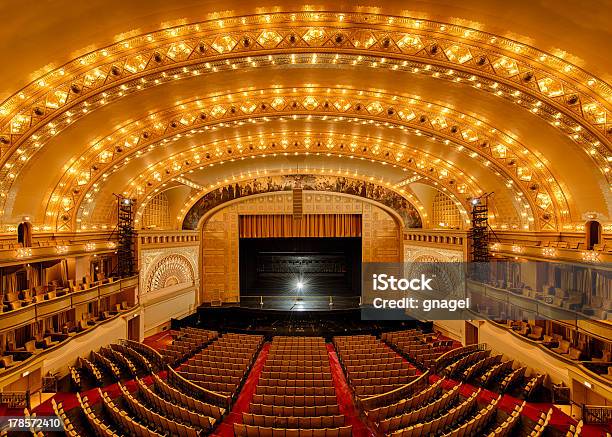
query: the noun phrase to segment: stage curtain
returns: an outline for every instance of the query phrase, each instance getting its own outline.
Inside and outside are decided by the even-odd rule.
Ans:
[[[269,215],[240,215],[239,220],[239,238],[277,238],[300,237],[360,237],[362,226],[361,215],[355,214],[313,214],[303,215],[301,219],[296,219],[291,215],[273,214]]]

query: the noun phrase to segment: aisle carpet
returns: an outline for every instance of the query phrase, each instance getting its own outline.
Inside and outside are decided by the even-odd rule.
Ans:
[[[353,400],[352,394],[339,361],[338,357],[333,345],[328,342],[327,347],[333,381],[338,402],[341,414],[345,415],[347,425],[352,425],[352,432],[354,437],[370,437],[375,436],[374,431],[369,428],[359,416],[359,411],[356,407]]]
[[[242,412],[248,412],[249,405],[254,395],[261,374],[266,361],[268,357],[271,344],[265,343],[249,373],[248,377],[243,386],[237,399],[232,408],[230,413],[226,416],[221,424],[217,428],[212,436],[221,437],[234,437],[233,427],[234,423],[242,423]]]

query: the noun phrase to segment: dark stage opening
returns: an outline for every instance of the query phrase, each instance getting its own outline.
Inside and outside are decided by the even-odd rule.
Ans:
[[[240,291],[241,297],[263,296],[317,298],[331,296],[341,298],[359,296],[361,292],[361,238],[351,237],[341,238],[241,238],[239,247],[240,255]]]

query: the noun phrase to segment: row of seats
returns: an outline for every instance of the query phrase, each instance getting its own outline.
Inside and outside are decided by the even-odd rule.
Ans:
[[[106,412],[111,418],[118,428],[122,429],[121,435],[126,434],[137,437],[155,437],[162,436],[162,434],[156,432],[143,425],[139,422],[135,420],[129,415],[127,411],[118,408],[108,394],[103,392],[99,389],[97,389],[102,400],[103,405]]]
[[[220,421],[225,414],[227,410],[218,406],[207,403],[195,398],[172,386],[157,375],[153,375],[153,385],[156,394],[176,404],[197,412],[205,416],[211,417],[217,421]]]
[[[183,366],[178,368],[178,374],[182,377],[207,390],[221,394],[233,399],[239,387],[251,366],[263,342],[263,336],[258,335],[238,334],[229,333],[217,338],[204,349],[197,353],[186,362],[184,366],[191,371],[183,371]],[[233,357],[243,359],[239,362],[230,362],[228,359]],[[215,369],[227,370],[228,372],[219,372]],[[229,376],[229,372],[233,375],[239,376]],[[203,365],[206,361],[209,365]],[[228,406],[217,404],[224,407]]]
[[[99,418],[90,405],[87,396],[81,397],[77,392],[77,397],[82,411],[89,425],[93,430],[95,435],[99,437],[119,437],[123,435],[123,431],[113,425],[113,426]],[[105,409],[109,408],[105,402],[103,397],[103,404]],[[103,392],[99,391],[101,397]],[[150,437],[156,437],[155,434]]]
[[[441,372],[442,374],[452,378],[458,376],[462,374],[463,370],[480,361],[483,360],[489,356],[491,352],[490,350],[479,350],[463,356],[459,359],[446,366]]]
[[[431,366],[432,373],[437,373],[449,365],[467,355],[480,350],[481,346],[477,344],[469,345],[451,349],[439,356]]]
[[[213,391],[185,378],[170,367],[168,367],[167,374],[167,380],[170,385],[183,392],[188,393],[193,397],[203,402],[218,406],[219,408],[228,409],[232,402],[232,398],[230,395]]]
[[[275,416],[271,416],[248,413],[242,413],[243,423],[249,425],[282,428],[306,429],[321,428],[335,428],[343,426],[345,422],[345,415],[317,416],[309,417]]]
[[[410,330],[396,331],[381,334],[381,339],[412,361],[423,368],[428,369],[433,365],[436,359],[451,349],[453,345],[453,340],[436,340],[435,334],[427,334],[415,329]]]
[[[517,384],[521,381],[524,376],[527,369],[526,366],[521,366],[511,372],[501,381],[499,385],[499,389],[500,393],[504,393],[508,391]]]
[[[161,370],[152,364],[147,357],[143,355],[139,352],[132,348],[121,344],[111,344],[110,347],[113,350],[120,353],[127,358],[129,358],[136,368],[137,372],[146,373],[152,373]]]
[[[158,371],[166,367],[166,361],[162,354],[147,344],[127,339],[120,340],[123,345],[128,347],[148,358],[149,361],[155,365]]]
[[[433,384],[429,386],[425,386],[422,390],[415,393],[411,396],[400,400],[391,404],[363,411],[372,422],[379,422],[391,417],[400,415],[407,412],[429,403],[433,400],[438,398],[442,393],[442,387],[445,380],[442,378],[437,381]]]
[[[121,372],[118,366],[112,361],[105,356],[95,351],[91,351],[91,361],[95,363],[99,368],[103,369],[112,376],[113,379],[117,381],[121,379]]]
[[[187,328],[183,327],[174,336],[173,341],[160,351],[165,360],[169,363],[173,365],[177,364],[201,349],[214,339],[218,338],[218,334],[216,331],[212,331],[188,327]]]
[[[476,378],[481,374],[485,373],[491,368],[495,366],[501,362],[502,357],[501,353],[496,355],[489,356],[474,363],[470,366],[464,369],[461,374],[460,379],[464,381],[468,381],[474,378]]]
[[[333,341],[346,374],[347,379],[357,398],[367,398],[393,391],[413,381],[416,376],[416,369],[410,365],[380,340],[371,335],[334,337]],[[365,365],[361,360],[366,360],[373,369],[364,372],[360,369]],[[381,357],[391,359],[394,361],[383,363],[372,361]],[[393,370],[385,369],[390,364],[398,367]]]
[[[506,375],[512,371],[513,364],[513,360],[509,360],[497,364],[490,368],[483,374],[479,377],[480,386],[487,387],[499,378],[503,379]]]
[[[506,419],[502,422],[487,435],[487,437],[505,437],[513,434],[520,421],[520,416],[524,407],[527,402],[523,402],[523,403],[516,406],[515,407],[511,414],[508,415]]]
[[[198,428],[205,431],[211,430],[216,422],[214,418],[202,414],[184,407],[175,403],[168,401],[161,397],[140,380],[137,380],[138,390],[138,394],[145,403],[150,406],[159,413],[167,417],[172,417],[184,424]]]
[[[421,407],[381,421],[377,424],[380,431],[386,434],[405,428],[413,424],[425,421],[432,417],[437,416],[442,412],[447,410],[451,406],[455,404],[459,397],[461,385],[457,385],[442,395],[431,402],[426,404]]]
[[[352,434],[352,430],[351,426],[346,426],[338,428],[308,429],[300,429],[274,428],[248,425],[235,423],[234,426],[234,435],[237,437],[350,437]]]
[[[464,436],[481,435],[484,429],[486,429],[494,418],[496,414],[498,404],[501,397],[500,395],[498,398],[482,409],[473,417],[458,427],[454,427],[452,430],[442,435],[445,437],[455,437]]]
[[[80,357],[79,361],[80,367],[86,369],[87,371],[93,378],[96,381],[100,384],[102,383],[102,374],[99,368],[91,361],[84,357]]]
[[[80,437],[80,435],[74,427],[70,419],[66,414],[63,407],[62,403],[56,403],[55,399],[52,398],[51,401],[53,410],[56,416],[60,418],[62,421],[65,432],[68,437]]]
[[[406,437],[430,435],[435,435],[439,434],[467,416],[470,415],[477,405],[477,399],[480,389],[454,407],[445,413],[427,422],[420,422],[403,429],[396,431],[390,435],[394,437]]]
[[[337,403],[337,400],[335,394],[331,396],[320,396],[278,395],[254,394],[252,402],[259,404],[283,406],[304,406],[333,405]]]
[[[334,387],[324,386],[326,387],[300,387],[279,385],[273,384],[275,385],[258,386],[257,393],[264,395],[272,395],[295,396],[335,396],[335,391]]]
[[[351,426],[345,426],[345,418],[340,413],[332,378],[327,348],[324,339],[319,337],[279,337],[274,338],[248,413],[243,413],[242,424],[237,423],[234,427],[235,436],[258,436],[301,437],[349,436],[353,433]]]
[[[82,384],[81,377],[79,371],[75,367],[71,366],[68,367],[69,373],[70,381],[77,391],[81,391],[82,389]]]
[[[168,431],[172,434],[190,437],[195,437],[199,434],[197,429],[192,426],[176,420],[176,416],[169,418],[164,414],[159,414],[147,406],[144,405],[137,399],[119,382],[119,387],[121,391],[123,400],[125,401],[131,413],[131,416],[136,418],[136,420],[148,428],[149,432],[154,431],[162,434]]]
[[[101,355],[114,362],[125,371],[126,371],[129,376],[134,377],[138,376],[138,371],[132,360],[127,357],[122,353],[109,347],[102,347],[99,351]]]

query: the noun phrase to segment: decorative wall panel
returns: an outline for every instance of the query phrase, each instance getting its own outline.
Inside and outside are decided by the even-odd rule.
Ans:
[[[173,286],[180,284],[191,285],[198,283],[198,249],[196,245],[191,247],[174,247],[159,249],[142,250],[140,253],[140,276],[143,292],[147,293]]]
[[[464,259],[462,251],[434,248],[412,245],[404,245],[404,258],[405,262],[462,262]]]

